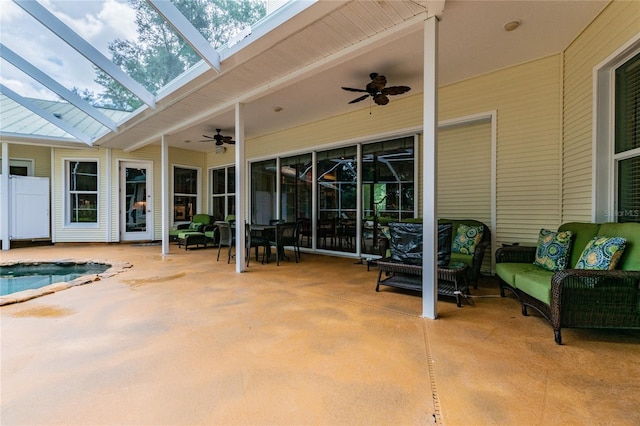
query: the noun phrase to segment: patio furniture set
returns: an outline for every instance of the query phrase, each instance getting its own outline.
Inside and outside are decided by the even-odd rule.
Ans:
[[[217,260],[219,260],[222,247],[227,247],[227,264],[233,256],[232,252],[235,246],[235,221],[233,216],[228,216],[225,221],[217,221],[211,216],[207,214],[195,214],[189,224],[181,224],[169,232],[170,240],[177,242],[180,249],[183,245],[186,250],[195,246],[196,248],[209,246],[218,248]],[[299,222],[287,222],[279,220],[275,220],[268,224],[260,225],[246,224],[245,236],[247,236],[246,243],[247,253],[246,260],[248,267],[250,263],[250,249],[255,248],[257,262],[259,255],[259,248],[263,247],[262,263],[269,262],[271,257],[271,247],[275,248],[276,263],[279,267],[280,259],[288,259],[284,247],[293,247],[296,264],[300,259],[300,241],[303,224]]]
[[[536,246],[506,244],[496,251],[496,273],[500,281],[500,293],[504,298],[506,290],[510,290],[521,303],[522,314],[527,316],[529,307],[535,309],[553,326],[555,342],[562,345],[561,328],[640,329],[640,223],[590,223],[573,222],[564,224],[556,230],[541,229]],[[490,232],[486,225],[476,221],[452,221],[443,218],[438,225],[438,295],[454,296],[460,308],[461,298],[470,295],[470,283],[476,288],[484,255],[490,240]],[[385,251],[386,256],[377,261],[379,271],[376,292],[382,285],[417,291],[422,291],[422,224],[391,223],[388,247]],[[446,223],[452,223],[451,231],[447,231]]]
[[[476,289],[485,252],[491,240],[489,228],[481,222],[473,220],[460,220],[440,219],[438,225],[438,253],[437,270],[439,295],[455,297],[457,306],[461,307],[461,300],[470,294],[469,286],[473,284]],[[422,223],[410,223],[401,222],[389,224],[390,239],[382,241],[382,251],[389,255],[376,261],[379,271],[376,292],[382,285],[418,291],[422,291],[422,238],[423,232]]]

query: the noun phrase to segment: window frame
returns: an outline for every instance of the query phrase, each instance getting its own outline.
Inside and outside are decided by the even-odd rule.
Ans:
[[[69,158],[64,160],[64,197],[64,207],[63,211],[64,217],[64,227],[71,228],[98,228],[100,221],[100,167],[100,163],[99,159],[93,158]],[[71,167],[72,163],[96,163],[96,187],[95,191],[71,191]],[[95,222],[73,222],[72,219],[73,210],[71,207],[72,194],[95,194],[96,198],[96,205],[95,209],[96,215]]]
[[[193,208],[192,216],[201,212],[200,206],[201,204],[201,168],[199,167],[190,166],[177,164],[173,164],[171,177],[172,181],[172,186],[171,211],[173,212],[172,221],[174,224],[185,223],[190,223],[191,220],[186,211],[184,220],[176,220],[176,197],[195,197],[195,204]],[[196,195],[188,193],[176,192],[175,174],[177,169],[191,170],[196,172]]]
[[[209,214],[213,216],[218,220],[223,220],[234,213],[230,211],[230,207],[235,205],[235,165],[228,165],[226,166],[210,168],[209,171],[210,201]],[[224,190],[221,192],[215,192],[214,179],[214,173],[222,171],[224,175]],[[224,211],[223,217],[218,217],[214,209],[216,199],[223,199]],[[230,182],[232,176],[233,178],[234,182]],[[229,202],[233,199],[233,203]]]
[[[640,34],[637,34],[593,69],[594,95],[593,124],[592,187],[592,221],[597,223],[608,222],[617,222],[623,212],[618,211],[618,163],[623,160],[640,156],[640,148],[615,153],[615,73],[617,69],[632,59],[640,53]]]

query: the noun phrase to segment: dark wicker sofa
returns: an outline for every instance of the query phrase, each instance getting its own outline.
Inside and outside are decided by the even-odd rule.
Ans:
[[[587,223],[574,222],[561,225],[557,231],[572,231],[573,237],[568,269],[555,272],[545,270],[533,263],[536,255],[536,247],[516,246],[505,246],[496,251],[496,272],[500,279],[500,294],[505,297],[505,290],[510,290],[517,295],[521,302],[523,315],[527,315],[527,307],[534,308],[550,322],[554,330],[556,344],[562,344],[561,328],[601,328],[640,329],[640,223]],[[587,243],[597,236],[622,237],[626,239],[626,248],[615,270],[596,270],[574,269]]]

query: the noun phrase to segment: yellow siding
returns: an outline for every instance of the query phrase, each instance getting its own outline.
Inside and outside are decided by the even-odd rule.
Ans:
[[[51,148],[47,147],[23,145],[21,144],[9,144],[9,159],[33,160],[34,166],[33,175],[37,177],[51,177]]]
[[[491,124],[487,122],[479,122],[440,130],[438,137],[438,157],[437,216],[455,219],[473,218],[489,225],[491,224]]]
[[[440,90],[440,119],[449,119],[493,110],[497,111],[496,205],[496,229],[492,229],[498,244],[511,241],[534,242],[541,227],[557,227],[560,223],[560,165],[561,117],[560,54],[548,57],[447,86]],[[471,157],[468,151],[462,150],[457,153],[465,161]],[[439,168],[447,167],[439,160]],[[440,145],[440,151],[446,148]]]
[[[395,98],[388,105],[381,107],[376,105],[357,110],[350,113],[329,118],[305,125],[296,127],[247,141],[246,158],[265,157],[271,157],[277,153],[306,150],[308,152],[323,145],[369,137],[375,137],[380,134],[389,132],[395,129],[406,129],[422,125],[422,94]]]
[[[88,150],[55,148],[54,153],[54,176],[52,180],[53,192],[53,207],[52,211],[54,234],[53,242],[106,242],[106,223],[107,213],[106,204],[108,195],[106,190],[107,186],[106,171],[107,164],[106,155],[106,150]],[[85,227],[81,228],[65,227],[64,223],[65,201],[65,160],[98,160],[98,222],[97,227]]]
[[[562,222],[575,221],[592,221],[592,136],[593,92],[593,68],[613,53],[636,34],[640,28],[640,1],[614,1],[603,11],[565,51],[564,60],[564,125],[563,170],[562,182],[563,188]]]

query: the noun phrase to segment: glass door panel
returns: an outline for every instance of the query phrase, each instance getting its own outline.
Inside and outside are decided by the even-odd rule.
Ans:
[[[318,153],[317,179],[318,189],[318,219],[316,233],[316,243],[318,248],[349,252],[356,252],[357,247],[355,242],[356,234],[357,200],[357,148],[353,146]]]

